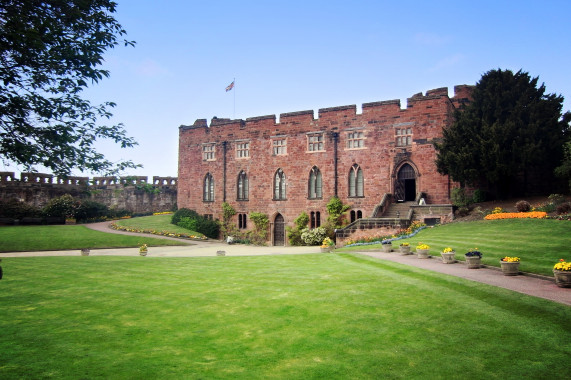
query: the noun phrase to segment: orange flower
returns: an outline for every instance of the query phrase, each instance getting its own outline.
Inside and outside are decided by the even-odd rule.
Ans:
[[[537,218],[539,219],[547,217],[547,213],[545,212],[533,211],[535,212],[513,213],[503,213],[491,214],[487,215],[484,219],[489,220],[503,219],[520,218]]]

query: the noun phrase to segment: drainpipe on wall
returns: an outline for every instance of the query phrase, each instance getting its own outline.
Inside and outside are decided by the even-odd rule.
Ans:
[[[334,143],[334,196],[337,197],[338,195],[338,143],[339,133],[335,132],[332,132],[332,135]]]
[[[226,202],[226,189],[227,171],[227,160],[226,155],[227,145],[227,141],[223,141],[225,142],[222,142],[223,150],[223,202]]]

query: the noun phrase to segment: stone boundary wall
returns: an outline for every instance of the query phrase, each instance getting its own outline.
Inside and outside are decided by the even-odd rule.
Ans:
[[[152,176],[152,182],[148,182],[148,177],[140,176],[105,177],[79,177],[75,176],[63,177],[58,177],[51,174],[39,173],[21,173],[19,180],[13,172],[0,172],[0,200],[5,201],[16,199],[37,207],[43,207],[52,199],[67,194],[80,199],[95,201],[106,205],[110,208],[125,209],[135,213],[141,213],[171,211],[176,205],[178,181],[178,177],[160,176]]]

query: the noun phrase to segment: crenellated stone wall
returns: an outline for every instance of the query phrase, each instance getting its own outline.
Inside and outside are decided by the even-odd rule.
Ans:
[[[50,174],[40,173],[21,173],[19,180],[13,172],[0,172],[0,200],[17,199],[37,207],[43,207],[52,199],[67,194],[77,198],[95,201],[106,205],[111,208],[124,209],[137,213],[159,212],[172,210],[177,203],[177,191],[178,181],[177,177],[154,176],[149,184],[148,177],[140,176],[110,177],[95,177],[91,179],[87,177],[58,177]]]

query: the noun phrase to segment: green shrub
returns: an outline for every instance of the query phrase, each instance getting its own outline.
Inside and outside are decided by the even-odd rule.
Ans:
[[[557,194],[550,194],[548,198],[549,202],[556,206],[560,204],[565,202],[565,198],[563,195]]]
[[[75,211],[79,205],[79,201],[75,200],[70,194],[66,194],[59,197],[51,199],[48,203],[43,210],[43,215],[51,217],[65,217],[67,218],[74,217]]]
[[[198,232],[199,226],[198,227],[199,224],[198,219],[194,218],[186,217],[184,217],[179,220],[177,226],[193,231]]]
[[[528,201],[522,200],[517,202],[516,201],[515,207],[518,212],[527,212],[531,211],[531,205]]]
[[[237,214],[235,210],[228,202],[222,202],[222,209],[223,219],[221,223],[221,230],[224,237],[237,235],[237,230],[236,225],[232,221],[232,217]]]
[[[86,200],[81,202],[75,210],[75,218],[79,221],[83,222],[88,220],[99,219],[104,219],[108,214],[109,210],[107,206],[101,203],[89,200]]]
[[[323,227],[316,227],[318,228],[310,229],[306,228],[302,230],[301,237],[302,241],[307,245],[321,245],[323,241],[327,235],[327,230]]]
[[[487,200],[487,196],[486,192],[480,189],[476,189],[473,194],[472,197],[472,201],[475,203],[481,203],[486,201]]]
[[[196,211],[188,209],[189,208],[181,208],[174,213],[171,219],[171,224],[178,225],[181,219],[184,218],[189,218],[194,219],[200,217],[200,216]]]
[[[188,217],[184,217],[180,219],[177,225],[178,226],[192,231],[199,232],[210,238],[217,239],[219,236],[220,227],[218,222],[205,218],[201,216],[198,216],[194,218]]]
[[[289,244],[295,246],[300,246],[304,243],[301,237],[303,228],[306,228],[309,222],[309,218],[308,214],[304,210],[294,221],[295,227],[286,227]]]
[[[132,212],[124,209],[120,209],[112,208],[107,210],[107,214],[106,214],[109,219],[118,219],[124,217],[133,215],[132,214]]]
[[[267,215],[263,213],[257,212],[252,212],[248,215],[253,222],[255,226],[255,231],[250,235],[253,243],[257,245],[265,245],[268,239],[268,233],[269,219]]]
[[[41,217],[42,213],[41,209],[36,207],[20,201],[16,199],[12,199],[5,201],[0,201],[0,216],[7,218],[20,219],[24,217]]]
[[[335,240],[335,229],[341,228],[344,223],[344,213],[352,207],[349,205],[344,205],[342,201],[338,197],[334,196],[329,201],[326,207],[327,208],[328,216],[325,224],[323,225],[327,232],[327,236]]]
[[[467,196],[464,188],[462,187],[458,187],[460,188],[456,188],[452,189],[451,195],[451,199],[454,206],[461,207],[465,207],[469,205],[470,201],[470,200]]]

